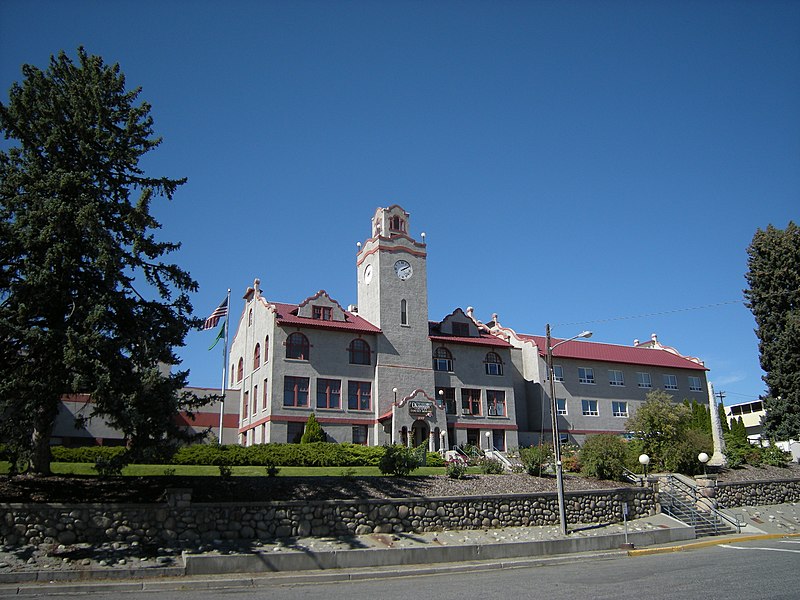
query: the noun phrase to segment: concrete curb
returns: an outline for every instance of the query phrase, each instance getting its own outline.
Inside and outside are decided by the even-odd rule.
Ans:
[[[184,566],[142,569],[67,571],[35,571],[4,574],[0,581],[0,597],[25,594],[72,593],[95,591],[145,591],[232,588],[240,588],[287,583],[350,581],[363,579],[524,567],[601,557],[626,556],[626,551],[619,549],[625,541],[624,533],[606,535],[517,542],[482,543],[446,546],[428,546],[404,548],[370,548],[311,552],[295,551],[277,554],[194,555],[183,553]],[[627,542],[642,545],[661,544],[695,538],[693,528],[679,526],[629,533]]]
[[[784,533],[782,534],[767,534],[736,536],[726,536],[716,537],[706,540],[683,544],[651,548],[647,548],[630,550],[626,553],[632,557],[685,551],[724,544],[760,540],[766,540],[793,537],[800,537],[800,533]]]

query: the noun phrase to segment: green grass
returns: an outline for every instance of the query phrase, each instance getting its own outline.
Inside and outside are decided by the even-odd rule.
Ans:
[[[121,473],[126,476],[160,476],[171,474],[178,476],[219,476],[219,469],[215,466],[191,465],[137,465],[126,466]],[[281,467],[278,476],[353,476],[358,477],[381,476],[380,470],[376,467]],[[97,474],[92,463],[70,463],[52,462],[51,469],[54,474],[92,476]],[[232,467],[234,476],[266,476],[265,466],[236,466]],[[413,472],[411,476],[439,475],[445,473],[445,467],[421,467]],[[10,464],[0,461],[0,474],[7,474]],[[478,469],[468,471],[479,473]]]

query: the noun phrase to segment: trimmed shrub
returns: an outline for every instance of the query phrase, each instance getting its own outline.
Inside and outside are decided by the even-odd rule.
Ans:
[[[519,449],[520,459],[529,475],[540,476],[546,466],[552,462],[553,456],[552,448],[546,444],[541,446],[534,446]]]
[[[309,414],[300,442],[301,444],[305,444],[321,442],[326,442],[327,437],[318,421],[317,421],[314,413],[313,412]]]
[[[626,458],[626,442],[620,437],[613,434],[599,434],[588,436],[580,452],[580,460],[582,467],[582,473],[588,476],[608,480],[621,480]]]
[[[380,470],[384,475],[389,474],[397,476],[407,476],[419,466],[419,462],[416,450],[395,444],[384,446],[385,451],[380,461],[378,466]]]
[[[62,446],[53,446],[50,448],[51,460],[55,462],[78,463],[92,463],[96,465],[99,463],[107,463],[113,459],[117,459],[126,452],[126,448],[122,446],[86,446],[82,447],[66,448]]]
[[[769,446],[760,448],[763,461],[763,463],[771,466],[782,467],[786,467],[791,455],[789,453],[782,450],[774,444]]]
[[[433,467],[445,467],[445,461],[443,457],[439,453],[435,452],[428,452],[427,455],[426,466]]]
[[[503,465],[499,460],[492,458],[483,458],[480,462],[480,466],[482,474],[502,474],[504,470]]]
[[[461,479],[465,477],[467,469],[467,464],[462,461],[451,461],[446,463],[446,473],[449,478],[456,479]]]

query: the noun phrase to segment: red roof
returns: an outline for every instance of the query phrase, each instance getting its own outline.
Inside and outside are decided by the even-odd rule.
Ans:
[[[675,368],[708,371],[705,366],[687,358],[663,349],[618,345],[574,340],[554,348],[553,355],[557,358],[566,358],[591,361],[596,361],[668,368]],[[541,356],[546,356],[546,336],[519,335],[520,339],[533,341],[538,347]],[[563,340],[551,338],[551,343],[554,345]]]
[[[510,344],[503,340],[494,336],[482,334],[480,337],[464,337],[448,335],[429,335],[430,340],[442,343],[469,344],[473,345],[499,347],[512,347]]]
[[[306,327],[359,332],[364,333],[380,333],[381,330],[373,325],[363,318],[345,310],[345,321],[324,320],[297,316],[298,305],[271,302],[269,303],[277,309],[276,320],[279,325]]]

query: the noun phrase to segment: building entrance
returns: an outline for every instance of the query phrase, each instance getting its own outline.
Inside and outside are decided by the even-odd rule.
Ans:
[[[418,420],[413,423],[411,431],[412,437],[412,446],[417,447],[422,444],[428,444],[430,429],[429,425],[424,420]]]

